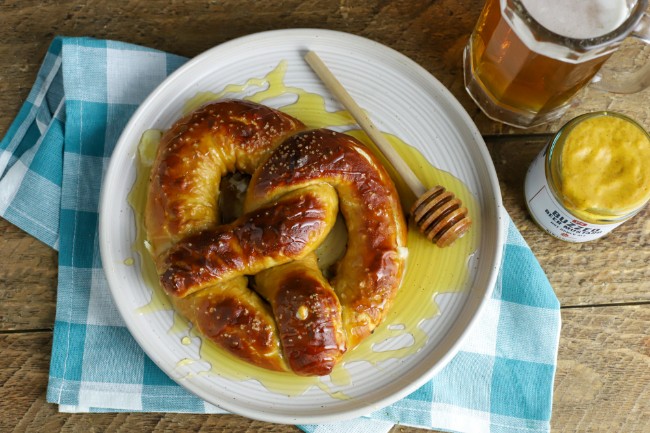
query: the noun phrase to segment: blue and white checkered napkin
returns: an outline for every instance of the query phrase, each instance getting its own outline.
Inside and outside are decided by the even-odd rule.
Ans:
[[[157,411],[211,413],[223,412],[185,391],[161,372],[143,353],[127,331],[113,303],[101,268],[97,229],[97,205],[102,176],[120,132],[141,101],[171,72],[185,62],[183,58],[123,43],[82,38],[57,38],[51,45],[30,95],[0,144],[0,215],[59,251],[59,274],[56,318],[47,399],[58,404],[61,411]],[[492,298],[458,354],[434,379],[404,399],[357,420],[329,425],[300,427],[307,432],[387,432],[395,423],[460,432],[548,432],[551,413],[552,391],[560,326],[559,303],[541,268],[508,217],[509,225],[503,264]]]

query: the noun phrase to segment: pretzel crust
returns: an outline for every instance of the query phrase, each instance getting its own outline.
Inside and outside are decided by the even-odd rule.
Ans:
[[[264,164],[254,173],[244,205],[245,209],[264,203],[289,189],[297,189],[323,182],[330,184],[335,188],[339,197],[339,206],[348,230],[348,240],[346,253],[337,263],[334,277],[331,283],[340,300],[348,350],[352,348],[371,333],[384,318],[398,290],[405,267],[406,226],[396,190],[389,176],[381,164],[368,149],[351,136],[324,129],[298,132],[285,140]]]
[[[227,173],[237,171],[252,174],[255,170],[286,137],[305,128],[300,121],[266,106],[238,100],[225,100],[206,105],[178,120],[163,136],[152,168],[145,217],[146,229],[157,265],[170,247],[186,236],[218,225],[219,217],[218,200],[220,179]]]
[[[162,285],[178,311],[194,324],[203,335],[238,357],[257,366],[274,370],[291,370],[300,375],[327,375],[346,352],[372,332],[385,316],[400,286],[405,264],[406,226],[394,185],[377,159],[361,144],[350,136],[323,129],[307,131],[300,121],[268,107],[244,101],[227,100],[211,103],[177,121],[163,136],[152,170],[145,216],[147,237]],[[229,224],[221,224],[218,206],[220,177],[238,171],[253,175],[244,200],[244,214]],[[321,274],[313,251],[328,234],[340,209],[348,229],[348,245],[344,257],[337,262],[334,277],[329,281]]]

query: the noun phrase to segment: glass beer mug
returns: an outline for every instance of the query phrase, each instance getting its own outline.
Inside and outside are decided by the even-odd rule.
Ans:
[[[627,36],[635,36],[650,43],[650,16],[645,12],[649,0],[487,0],[464,54],[465,87],[470,95],[489,118],[518,127],[530,127],[557,119],[566,111],[573,96],[593,79],[607,59],[616,51]],[[615,92],[632,93],[650,84],[650,63],[620,82],[601,82],[598,87]]]

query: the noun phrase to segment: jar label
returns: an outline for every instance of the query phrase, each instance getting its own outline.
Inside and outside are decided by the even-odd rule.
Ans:
[[[608,233],[621,224],[623,221],[610,224],[594,224],[583,221],[570,214],[555,197],[552,193],[546,177],[545,166],[546,154],[548,147],[546,147],[535,159],[531,165],[526,176],[525,187],[526,202],[531,215],[536,222],[547,232],[553,236],[569,242],[585,242],[597,239]]]

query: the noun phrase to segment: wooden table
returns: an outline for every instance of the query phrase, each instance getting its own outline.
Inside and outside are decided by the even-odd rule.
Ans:
[[[85,36],[115,39],[144,45],[190,57],[227,40],[263,30],[300,27],[326,28],[349,32],[373,39],[405,53],[437,77],[457,97],[475,121],[484,136],[498,172],[505,207],[538,258],[562,304],[562,329],[556,376],[552,425],[554,431],[625,432],[650,432],[650,211],[649,207],[607,237],[587,244],[567,244],[545,235],[531,220],[524,206],[523,183],[527,167],[552,132],[568,119],[584,112],[607,109],[626,113],[650,129],[650,90],[633,95],[613,95],[590,89],[581,93],[575,106],[561,121],[525,132],[489,121],[472,102],[463,89],[461,52],[482,7],[482,0],[457,0],[331,1],[301,0],[151,1],[61,0],[53,2],[38,0],[8,0],[0,3],[0,137],[4,134],[27,95],[51,39],[54,35]],[[269,424],[234,416],[207,416],[168,414],[62,414],[45,400],[55,309],[57,270],[57,253],[0,218],[0,431],[128,431],[299,432],[295,426]],[[633,58],[628,53],[611,60],[615,66],[623,69],[650,58],[648,49]],[[424,430],[396,426],[393,432],[415,432]]]

